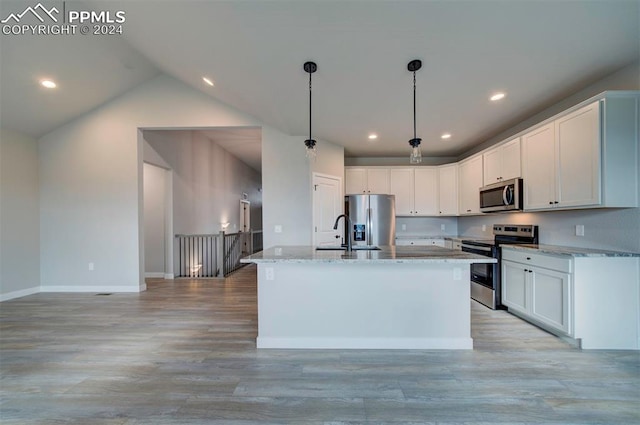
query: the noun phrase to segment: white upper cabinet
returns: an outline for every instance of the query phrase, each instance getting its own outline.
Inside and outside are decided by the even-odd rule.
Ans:
[[[345,168],[345,194],[389,194],[390,190],[389,169],[385,168]]]
[[[554,124],[551,123],[536,129],[522,137],[523,158],[523,180],[525,196],[524,205],[524,209],[540,209],[552,207],[555,200],[555,141]]]
[[[445,215],[454,216],[458,214],[458,165],[456,163],[438,167],[438,178],[439,186],[438,195],[439,215]]]
[[[522,136],[522,171],[524,187],[524,210],[539,210],[557,208],[638,207],[638,173],[637,164],[638,140],[637,119],[638,95],[629,97],[607,97],[560,116],[552,121],[527,133]]]
[[[420,167],[414,169],[414,215],[427,216],[434,216],[439,214],[438,205],[438,171],[436,167]]]
[[[480,214],[479,190],[482,185],[483,179],[483,158],[481,154],[459,163],[458,173],[459,177],[459,214],[463,215]]]
[[[401,216],[433,216],[438,215],[438,190],[437,167],[417,167],[415,168],[399,168],[390,170],[390,182],[391,194],[395,195],[396,209],[396,215]]]
[[[401,169],[390,169],[390,190],[391,194],[395,195],[395,199],[396,215],[401,216],[406,216],[413,215],[414,181],[414,174],[412,168],[405,168]]]
[[[520,138],[517,138],[488,150],[483,155],[483,184],[487,185],[498,182],[515,178],[521,176],[520,142]]]

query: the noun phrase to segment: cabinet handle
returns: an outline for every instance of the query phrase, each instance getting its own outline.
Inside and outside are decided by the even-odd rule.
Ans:
[[[559,202],[558,201],[554,201],[554,204],[558,204]]]
[[[532,270],[528,270],[529,274],[530,273],[534,272]]]
[[[553,201],[549,201],[549,204],[552,205],[553,205],[554,202]]]
[[[467,209],[466,212],[471,212],[471,209]]]
[[[524,269],[524,272],[528,272],[528,269]]]
[[[527,260],[531,260],[531,257],[526,257]]]

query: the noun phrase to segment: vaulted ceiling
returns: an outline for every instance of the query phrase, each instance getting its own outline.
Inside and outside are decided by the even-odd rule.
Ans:
[[[638,61],[640,54],[640,0],[593,1],[506,1],[496,0],[453,1],[160,1],[129,1],[45,2],[47,6],[126,12],[122,35],[97,36],[91,35],[0,35],[0,125],[38,137],[163,72],[286,133],[308,137],[308,75],[302,69],[304,61],[315,60],[319,69],[313,76],[313,138],[343,145],[347,156],[407,156],[412,135],[412,80],[406,64],[413,59],[422,59],[423,67],[417,73],[417,132],[427,156],[455,156],[618,69]],[[0,19],[35,5],[35,1],[1,1]],[[37,82],[46,76],[58,81],[58,89],[46,92]],[[501,102],[491,102],[487,98],[498,90],[508,94]],[[214,88],[203,83],[203,75],[215,81]],[[379,135],[375,142],[367,139],[370,132]],[[447,140],[440,139],[445,131],[453,136]]]

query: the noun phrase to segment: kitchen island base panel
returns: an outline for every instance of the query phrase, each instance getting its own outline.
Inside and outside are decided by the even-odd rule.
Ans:
[[[469,268],[467,264],[454,263],[412,264],[349,264],[317,263],[258,263],[258,348],[383,349],[473,349],[473,342],[470,335],[470,303]]]

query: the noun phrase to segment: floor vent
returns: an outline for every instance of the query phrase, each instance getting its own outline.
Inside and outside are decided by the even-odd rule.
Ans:
[[[95,295],[100,296],[108,296],[113,294],[111,293],[98,293]]]

